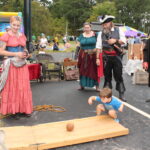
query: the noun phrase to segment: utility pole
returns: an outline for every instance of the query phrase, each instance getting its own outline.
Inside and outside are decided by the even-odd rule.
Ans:
[[[32,48],[32,44],[31,29],[31,1],[33,0],[24,0],[24,22],[25,34],[27,38],[27,43],[26,43],[28,51],[31,52],[32,50],[31,46]]]

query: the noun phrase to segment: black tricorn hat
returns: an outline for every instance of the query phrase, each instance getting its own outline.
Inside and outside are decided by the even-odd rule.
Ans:
[[[116,18],[114,16],[106,15],[102,15],[104,16],[100,16],[99,15],[98,20],[100,22],[101,26],[102,24],[110,22]]]

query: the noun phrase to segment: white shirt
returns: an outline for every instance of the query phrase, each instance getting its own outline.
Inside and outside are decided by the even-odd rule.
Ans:
[[[47,42],[47,38],[41,38],[40,41],[40,45],[45,46],[46,46],[48,41]]]
[[[39,51],[39,54],[46,54],[46,52],[44,51]]]
[[[65,36],[64,35],[63,39],[66,43],[67,41],[67,37]]]
[[[97,38],[96,47],[98,49],[102,49],[102,31],[100,31]],[[126,38],[124,33],[119,27],[119,35],[120,39],[118,40],[121,40],[125,45],[126,43]],[[110,30],[113,31],[114,31],[114,27]]]

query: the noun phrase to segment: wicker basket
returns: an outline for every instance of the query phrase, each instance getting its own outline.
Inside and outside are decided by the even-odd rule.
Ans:
[[[139,84],[143,85],[148,84],[149,73],[145,71],[141,70],[137,70],[134,74],[133,79],[133,84]]]

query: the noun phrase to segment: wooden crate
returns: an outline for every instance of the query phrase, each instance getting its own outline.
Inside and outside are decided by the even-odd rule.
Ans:
[[[118,123],[108,116],[106,115],[102,115],[104,116],[97,116],[79,119],[70,120],[66,121],[50,123],[32,126],[26,127],[22,126],[14,127],[10,127],[0,128],[0,130],[4,131],[6,136],[5,141],[6,145],[9,150],[44,150],[52,148],[60,147],[70,145],[88,142],[102,139],[115,137],[129,134],[129,130]],[[66,131],[66,124],[68,123],[70,122],[74,123],[74,130],[71,132]]]
[[[140,85],[148,84],[149,78],[149,73],[145,71],[141,70],[137,70],[134,74],[133,79],[133,84],[142,84]]]
[[[65,60],[63,63],[63,67],[64,79],[68,81],[71,80],[78,80],[79,78],[79,71],[77,67],[78,62],[77,61],[68,59],[69,60]]]

